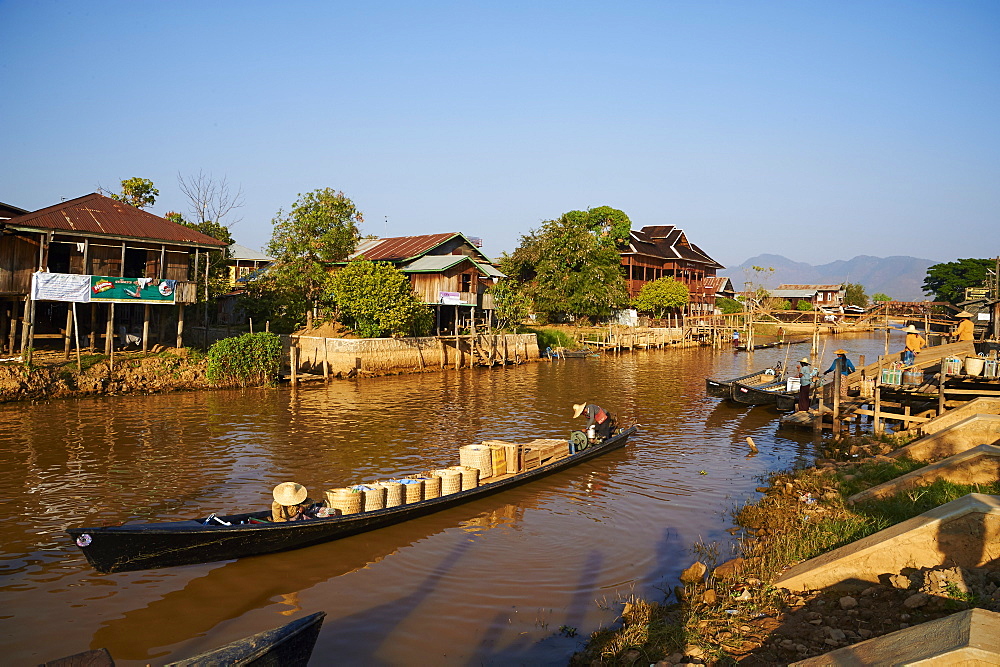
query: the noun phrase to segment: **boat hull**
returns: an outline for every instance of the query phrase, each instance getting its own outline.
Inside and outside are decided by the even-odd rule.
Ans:
[[[734,382],[732,389],[732,399],[737,402],[748,405],[775,405],[778,410],[789,410],[794,407],[795,393],[789,392],[785,389],[785,382],[781,381],[761,386],[752,386]]]
[[[261,519],[271,516],[269,510],[218,517],[234,525],[204,524],[205,519],[89,528],[67,529],[94,569],[106,573],[157,568],[225,560],[302,548],[384,527],[430,514],[508,489],[573,466],[625,445],[637,428],[633,426],[597,445],[530,471],[471,489],[416,503],[344,516],[278,523],[239,524],[252,518]]]
[[[182,661],[168,663],[165,667],[199,667],[211,665],[222,665],[244,667],[305,667],[308,663],[326,613],[317,612],[275,629],[259,633]]]
[[[722,398],[732,398],[733,385],[738,382],[750,386],[772,383],[781,376],[773,373],[768,373],[763,370],[726,381],[720,381],[706,378],[706,394],[711,397]]]

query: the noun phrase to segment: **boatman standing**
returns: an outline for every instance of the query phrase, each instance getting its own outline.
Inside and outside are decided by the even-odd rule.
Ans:
[[[606,411],[597,404],[574,404],[574,419],[586,414],[588,422],[586,431],[589,438],[592,440],[596,439],[602,441],[610,437],[615,425],[615,419]]]
[[[846,379],[848,375],[856,370],[854,364],[848,359],[846,350],[842,349],[835,350],[836,357],[829,367],[823,374],[825,375],[835,371],[838,361],[840,362],[840,370],[842,377],[840,384],[840,395],[846,397],[847,395],[847,384]]]
[[[905,347],[902,356],[902,361],[905,366],[911,366],[915,361],[916,357],[927,343],[925,338],[922,337],[914,325],[911,324],[902,330],[907,334],[905,343]]]
[[[955,318],[961,318],[960,322],[952,333],[952,337],[958,342],[974,340],[974,326],[971,319],[973,314],[965,310],[955,315]]]
[[[798,411],[808,411],[811,406],[811,394],[812,384],[818,374],[811,364],[809,358],[802,358],[799,363],[799,371],[800,385],[798,399]]]

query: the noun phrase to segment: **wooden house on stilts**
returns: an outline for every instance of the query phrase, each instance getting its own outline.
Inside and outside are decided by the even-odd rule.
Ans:
[[[36,339],[62,339],[68,354],[74,333],[95,349],[103,336],[104,352],[109,353],[116,337],[122,342],[131,341],[145,350],[153,337],[162,344],[182,346],[185,306],[197,302],[195,277],[209,268],[207,252],[225,250],[225,243],[186,227],[97,193],[0,220],[0,345],[10,355],[34,346]]]
[[[363,240],[350,258],[391,263],[400,271],[409,277],[415,294],[435,312],[435,334],[440,335],[457,335],[462,329],[474,329],[481,324],[488,328],[492,325],[493,299],[487,289],[504,276],[479,249],[478,239],[471,239],[460,233],[443,233],[426,235]]]

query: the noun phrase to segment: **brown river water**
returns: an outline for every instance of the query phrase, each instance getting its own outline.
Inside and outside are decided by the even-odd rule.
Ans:
[[[778,429],[776,411],[739,408],[705,396],[704,377],[728,378],[808,354],[807,343],[789,350],[763,350],[751,355],[707,349],[665,350],[501,368],[452,371],[280,388],[49,401],[0,405],[0,652],[6,665],[30,665],[92,648],[107,647],[118,664],[159,664],[189,656],[323,609],[328,614],[310,664],[404,665],[563,664],[594,629],[613,623],[630,594],[660,600],[695,557],[690,546],[699,540],[720,542],[723,559],[730,554],[731,509],[758,496],[754,489],[768,472],[811,461],[812,432]],[[458,464],[458,447],[487,439],[522,440],[566,436],[573,427],[571,403],[591,400],[643,425],[626,448],[515,489],[403,524],[300,550],[233,561],[109,575],[95,573],[65,532],[66,527],[180,519],[268,508],[273,485],[295,479],[319,499],[321,490]],[[881,335],[827,338],[828,350],[841,346],[872,361],[883,351]],[[745,437],[753,436],[761,452],[749,458]]]

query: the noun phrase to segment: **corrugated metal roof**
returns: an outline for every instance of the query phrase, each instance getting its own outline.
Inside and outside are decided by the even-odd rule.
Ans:
[[[804,290],[827,291],[841,291],[841,285],[837,284],[832,285],[808,284],[780,284],[777,289],[790,290]]]
[[[94,193],[12,218],[2,224],[7,227],[16,228],[77,232],[83,235],[95,235],[141,239],[182,245],[224,247],[225,243],[189,228],[97,193]]]
[[[472,261],[464,255],[425,255],[398,268],[404,273],[427,272],[436,272],[446,270],[466,260]]]
[[[421,255],[428,252],[456,235],[456,233],[436,234],[378,239],[362,242],[357,249],[348,259],[354,259],[362,256],[368,261],[400,261]]]
[[[261,261],[274,261],[274,259],[260,252],[239,244],[234,243],[229,246],[230,259]]]

